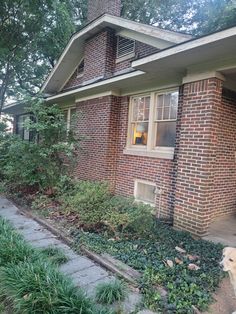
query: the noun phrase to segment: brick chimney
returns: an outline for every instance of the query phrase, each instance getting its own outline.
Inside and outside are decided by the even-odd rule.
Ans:
[[[88,10],[87,21],[90,22],[94,20],[105,13],[116,16],[120,16],[121,14],[121,0],[88,0]]]

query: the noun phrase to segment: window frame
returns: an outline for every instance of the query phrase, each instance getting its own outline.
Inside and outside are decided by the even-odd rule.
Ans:
[[[67,131],[67,135],[69,133],[71,126],[71,116],[72,118],[71,112],[72,110],[76,110],[76,106],[71,106],[73,107],[63,108],[63,112],[67,112],[67,116],[66,114],[67,118],[66,121],[67,129],[66,127]]]
[[[30,142],[32,141],[33,132],[28,130],[24,127],[24,122],[25,124],[24,118],[32,121],[34,118],[33,114],[31,113],[23,113],[25,114],[21,114],[16,117],[16,125],[15,134],[19,136],[20,136],[21,139],[25,141]],[[20,133],[19,123],[20,123],[19,119],[23,119],[23,121],[21,122],[22,126],[21,124],[22,133]],[[25,131],[28,135],[26,139],[25,137]]]
[[[136,41],[132,39],[125,36],[117,35],[116,53],[116,58],[117,62],[125,61],[126,60],[131,58],[135,56],[136,46]],[[119,55],[119,49],[120,39],[122,38],[127,39],[133,42],[133,47],[132,51],[129,52],[121,55]]]
[[[173,159],[175,147],[157,146],[156,145],[157,130],[156,113],[156,99],[158,99],[158,96],[170,93],[179,93],[179,88],[173,88],[169,89],[161,90],[157,91],[153,91],[148,93],[134,95],[130,97],[129,106],[128,125],[126,146],[124,150],[124,154],[127,154],[141,156],[157,157],[158,158]],[[147,146],[141,145],[132,145],[132,136],[133,138],[132,129],[132,122],[133,104],[133,100],[138,97],[147,97],[150,96],[149,120],[147,140]],[[176,120],[162,120],[165,121],[177,121],[178,113],[178,107],[179,103],[178,101],[177,108]]]

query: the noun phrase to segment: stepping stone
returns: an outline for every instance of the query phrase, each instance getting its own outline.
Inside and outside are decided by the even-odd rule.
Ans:
[[[35,241],[34,241],[30,244],[33,244],[31,245],[37,248],[42,248],[51,247],[51,246],[53,247],[58,245],[59,243],[60,245],[60,241],[52,237],[52,238],[47,239],[43,239]]]
[[[83,286],[89,285],[109,276],[108,272],[107,272],[100,267],[95,265],[94,266],[89,268],[89,272],[87,268],[83,270],[73,274],[72,281],[73,279],[74,284],[80,287],[85,287]]]
[[[67,275],[73,275],[73,274],[82,270],[87,269],[89,273],[89,268],[94,266],[94,263],[87,258],[85,257],[78,257],[74,259],[73,259],[68,262],[64,264],[60,267],[60,270]]]
[[[49,233],[43,232],[38,231],[38,232],[33,231],[32,233],[26,233],[28,234],[22,233],[25,239],[26,240],[32,242],[41,240],[45,239],[49,239],[56,238],[55,236]]]
[[[25,216],[19,213],[18,209],[10,202],[6,199],[0,196],[0,215],[11,223],[24,238],[28,242],[34,247],[39,248],[55,247],[61,249],[65,255],[69,258],[69,261],[59,267],[60,271],[71,278],[75,285],[84,289],[88,296],[93,297],[95,296],[97,286],[102,283],[109,283],[115,280],[115,276],[111,276],[107,271],[85,256],[82,256],[73,251],[69,246],[64,243],[52,233],[31,218]],[[136,307],[141,302],[141,296],[137,293],[131,291],[128,295],[121,307],[123,307],[125,314],[134,312]],[[143,311],[139,314],[153,314],[153,312],[147,311]]]

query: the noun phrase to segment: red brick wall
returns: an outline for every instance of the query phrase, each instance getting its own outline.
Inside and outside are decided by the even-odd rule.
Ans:
[[[77,68],[76,70],[69,80],[68,81],[64,87],[63,90],[69,89],[80,85],[83,83],[83,76],[81,76],[77,77]]]
[[[180,104],[181,112],[179,116],[179,125],[180,129],[177,151],[177,173],[175,193],[174,226],[178,229],[186,230],[202,236],[206,233],[216,206],[214,198],[214,173],[216,162],[217,137],[219,126],[218,112],[221,105],[222,83],[220,80],[213,78],[211,79],[185,84],[183,88],[182,104]]]
[[[215,194],[214,199],[215,209],[213,219],[215,217],[232,213],[236,213],[236,142],[236,93],[227,90],[223,90],[223,93],[221,105],[219,109],[219,122],[218,143],[216,155],[214,186]]]
[[[91,22],[92,21],[103,14],[106,13],[117,16],[120,16],[121,12],[121,0],[88,0],[88,14],[87,18],[88,22]]]
[[[121,104],[120,117],[118,127],[119,136],[117,144],[117,162],[116,185],[115,192],[118,194],[128,196],[134,196],[134,183],[135,179],[141,179],[155,183],[158,188],[163,190],[163,194],[161,197],[161,216],[167,218],[172,219],[173,215],[173,208],[174,204],[173,193],[174,161],[165,159],[124,155],[123,151],[126,145],[127,134],[129,99],[126,97],[122,97]],[[156,197],[156,207],[159,208],[159,196]]]
[[[106,78],[110,76],[113,70],[115,62],[115,35],[112,29],[107,28],[92,38],[87,41],[85,45],[84,60],[84,76],[83,78],[84,82],[101,78]]]
[[[236,141],[236,95],[225,90],[222,97],[222,82],[214,78],[207,80],[186,84],[180,88],[180,95],[178,113],[176,147],[174,160],[127,155],[123,153],[126,144],[127,134],[129,101],[128,97],[119,97],[109,96],[78,103],[77,110],[79,115],[78,131],[84,138],[81,144],[82,149],[79,154],[76,174],[78,178],[92,180],[108,180],[114,192],[119,195],[134,196],[134,179],[141,179],[155,183],[158,188],[163,190],[161,201],[157,194],[156,207],[159,208],[159,200],[161,204],[161,215],[170,219],[174,218],[174,227],[180,229],[189,231],[200,236],[206,234],[209,224],[217,216],[236,211],[236,165],[235,161]]]
[[[116,56],[117,38],[114,31],[111,29],[107,28],[92,38],[89,39],[85,44],[85,49],[84,56],[85,54],[84,65],[84,73],[83,77],[77,77],[77,70],[68,81],[63,90],[80,86],[81,84],[86,85],[86,82],[89,83],[94,80],[95,81],[99,79],[106,79],[115,75],[119,74],[119,72],[127,69],[131,69],[131,64],[133,60],[149,55],[158,51],[158,49],[156,48],[140,42],[136,42],[136,48],[135,57],[129,59],[118,63],[116,63]]]
[[[115,179],[116,145],[117,139],[116,141],[117,131],[116,133],[117,122],[119,115],[119,97],[111,96],[103,97],[77,103],[77,110],[78,120],[77,131],[82,140],[81,143],[81,148],[78,154],[78,163],[76,171],[76,175],[79,179],[90,180],[107,180],[111,182],[113,187]]]
[[[136,40],[135,49],[135,57],[129,59],[121,62],[116,63],[114,72],[116,73],[121,71],[127,69],[131,68],[131,63],[135,60],[141,58],[142,58],[151,54],[153,54],[159,51],[160,50],[156,48],[148,45],[144,43],[137,41]]]
[[[77,178],[87,180],[108,180],[115,193],[121,195],[130,196],[134,196],[134,179],[141,179],[156,183],[157,187],[163,190],[163,194],[161,197],[161,215],[170,219],[173,217],[173,209],[174,205],[173,198],[173,192],[174,162],[170,160],[124,155],[123,152],[126,144],[128,120],[128,115],[129,99],[126,97],[121,97],[107,96],[102,98],[85,101],[77,104],[78,124],[78,133],[83,139],[81,143],[81,149],[79,153],[76,174]],[[156,206],[159,207],[159,199],[157,195]]]

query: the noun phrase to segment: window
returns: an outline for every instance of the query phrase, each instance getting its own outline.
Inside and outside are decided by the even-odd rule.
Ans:
[[[156,131],[156,147],[175,147],[176,129],[177,110],[178,102],[178,92],[169,93],[158,95],[156,95],[155,106],[155,121],[156,127],[155,125]]]
[[[77,78],[80,77],[82,77],[84,73],[84,57],[77,68]]]
[[[131,120],[132,130],[132,145],[142,146],[146,146],[147,145],[148,133],[149,120],[150,102],[150,97],[148,96],[146,97],[137,97],[133,98],[132,107],[132,116]]]
[[[176,135],[176,126],[178,103],[178,91],[174,90],[175,91],[159,92],[154,92],[144,95],[131,97],[130,103],[129,124],[128,129],[127,146],[124,153],[138,155],[142,155],[154,157],[173,158]]]
[[[124,37],[118,36],[117,39],[117,58],[121,58],[127,56],[129,56],[135,53],[135,41],[131,39]]]
[[[141,180],[136,180],[135,182],[134,195],[135,199],[142,202],[147,203],[154,206],[155,205],[156,191],[156,186],[154,183]]]
[[[30,114],[25,114],[17,117],[16,124],[16,134],[18,134],[22,139],[27,141],[31,141],[33,137],[33,132],[28,131],[24,125],[27,121],[28,120],[32,120],[33,118],[34,117]]]

